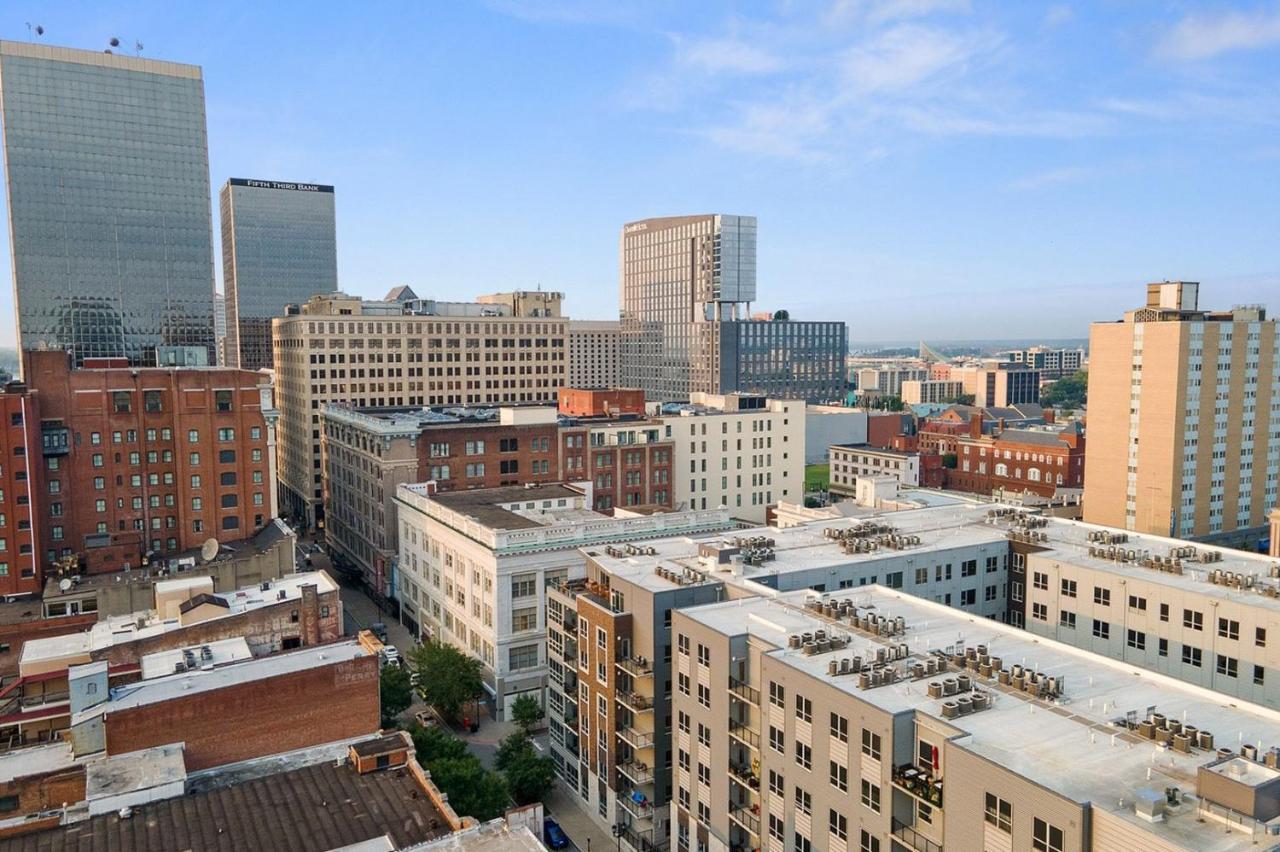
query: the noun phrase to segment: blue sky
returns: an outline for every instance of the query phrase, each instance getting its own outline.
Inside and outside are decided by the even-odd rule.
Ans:
[[[848,320],[853,340],[1084,336],[1089,320],[1114,318],[1140,301],[1145,280],[1200,280],[1210,306],[1269,300],[1280,311],[1280,89],[1280,2],[1004,3],[957,0],[842,0],[730,3],[495,0],[485,3],[207,3],[59,4],[17,0],[6,7],[0,38],[26,39],[25,19],[44,25],[48,43],[97,49],[111,36],[145,42],[144,55],[203,65],[206,84],[212,187],[233,175],[333,183],[337,188],[340,283],[346,291],[374,297],[403,282],[422,294],[451,300],[516,287],[566,290],[570,316],[589,318],[616,316],[617,240],[622,222],[649,216],[722,211],[759,216],[759,309],[789,308],[793,316]],[[12,317],[11,287],[0,287],[0,317]],[[13,343],[12,322],[0,322],[0,345]],[[11,281],[6,242],[0,271]]]

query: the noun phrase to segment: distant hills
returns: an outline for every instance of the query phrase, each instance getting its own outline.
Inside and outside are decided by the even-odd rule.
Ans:
[[[1043,346],[1051,348],[1088,348],[1088,340],[1084,338],[1047,339],[1043,338],[1014,338],[1010,339],[989,339],[949,340],[929,339],[925,341],[935,351],[948,356],[983,355],[1035,346]],[[898,355],[913,355],[919,352],[919,341],[856,341],[850,340],[849,351],[851,355],[877,355],[887,357]]]

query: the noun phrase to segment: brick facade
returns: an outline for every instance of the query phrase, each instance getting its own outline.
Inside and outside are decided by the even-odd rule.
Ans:
[[[274,427],[270,382],[260,373],[219,368],[70,369],[70,357],[63,352],[24,352],[26,376],[32,390],[43,448],[41,495],[36,502],[40,563],[46,569],[63,556],[78,556],[83,573],[104,573],[141,565],[146,554],[172,555],[200,547],[210,537],[226,543],[251,536],[275,516]]]
[[[643,390],[618,388],[562,388],[559,392],[559,410],[561,414],[572,417],[616,417],[626,415],[643,416],[645,412],[645,396]]]
[[[40,435],[34,412],[34,402],[25,385],[14,382],[0,390],[0,596],[6,597],[37,593],[41,587],[38,550],[35,539],[39,533],[38,502],[41,489],[39,458]]]
[[[1083,487],[1084,475],[1085,437],[1074,427],[1068,427],[1059,432],[1013,429],[1005,430],[993,435],[969,434],[958,438],[957,467],[947,471],[947,487],[958,490],[989,494],[998,489],[1014,492],[1029,492],[1044,497],[1053,497],[1059,489],[1078,489]]]
[[[107,754],[114,755],[161,745],[180,739],[185,742],[185,761],[189,772],[378,732],[380,725],[379,660],[371,654],[351,660],[128,709],[106,711],[105,720]]]

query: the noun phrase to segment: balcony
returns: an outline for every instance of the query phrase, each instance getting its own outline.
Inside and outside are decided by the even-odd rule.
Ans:
[[[936,778],[929,772],[910,764],[894,767],[892,781],[894,787],[935,808],[943,808],[943,782],[941,778]]]
[[[655,741],[655,734],[651,731],[641,731],[631,727],[623,727],[618,729],[617,734],[620,738],[634,749],[653,749]]]
[[[641,821],[653,821],[655,808],[652,802],[641,793],[635,791],[619,792],[617,801],[622,808],[635,819]]]
[[[759,796],[760,782],[759,778],[748,765],[730,760],[729,765],[729,772],[731,779],[746,789],[755,796]]]
[[[644,713],[653,711],[653,703],[650,698],[640,693],[629,691],[620,691],[616,696],[618,701],[634,713]]]
[[[622,826],[621,830],[622,836],[632,848],[638,852],[654,852],[667,848],[669,844],[667,837],[663,836],[655,840],[652,836],[654,832],[650,829],[642,834],[630,826]]]
[[[652,677],[653,673],[652,661],[644,657],[631,657],[617,660],[615,664],[616,666],[634,677]]]
[[[617,770],[637,786],[645,785],[653,782],[655,775],[652,765],[632,760],[628,762],[617,764]]]
[[[578,657],[578,644],[576,639],[566,638],[562,650],[562,659],[567,662],[572,663],[576,666]]]
[[[925,837],[911,827],[894,817],[891,822],[891,834],[900,843],[917,852],[942,852],[943,847],[935,842]]]
[[[760,738],[758,733],[754,731],[744,722],[732,719],[729,719],[729,732],[730,736],[752,749],[759,751],[760,743]]]
[[[736,803],[730,802],[728,817],[754,837],[759,839],[760,833],[759,804]]]
[[[760,705],[760,695],[759,691],[742,681],[730,677],[729,688],[731,694],[741,700],[758,708]]]

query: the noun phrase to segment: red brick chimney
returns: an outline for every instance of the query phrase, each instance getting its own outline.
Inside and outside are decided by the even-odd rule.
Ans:
[[[977,438],[982,437],[983,431],[983,415],[979,412],[971,415],[969,433],[970,437]]]
[[[1043,421],[1047,424],[1054,424],[1056,421],[1056,414],[1054,410],[1050,408],[1045,408],[1042,412]]]

